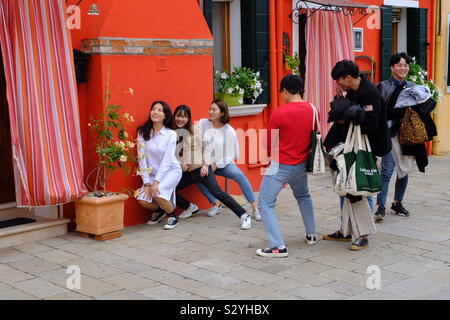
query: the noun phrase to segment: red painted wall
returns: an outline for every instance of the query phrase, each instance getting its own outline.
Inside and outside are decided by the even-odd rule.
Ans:
[[[194,119],[207,117],[209,105],[213,97],[212,55],[190,55],[166,56],[167,71],[157,71],[157,56],[145,55],[93,55],[89,66],[88,83],[78,85],[81,130],[82,134],[85,169],[86,175],[95,163],[93,148],[93,137],[88,129],[89,115],[98,115],[104,110],[103,99],[105,92],[107,66],[111,68],[110,88],[112,92],[111,103],[123,105],[125,110],[137,120],[127,128],[130,135],[136,135],[136,127],[147,120],[151,102],[157,100],[167,100],[173,111],[178,104],[186,104],[192,107]],[[213,39],[196,0],[173,0],[169,1],[155,0],[150,1],[132,0],[125,1],[112,0],[98,3],[101,14],[97,16],[90,16],[86,14],[91,1],[83,1],[81,5],[81,30],[72,30],[73,48],[80,48],[81,40],[102,37],[111,37],[157,39]],[[139,207],[134,199],[128,199],[125,205],[125,226],[143,223],[148,219],[148,212]],[[124,176],[122,172],[115,172],[108,184],[108,190],[119,191],[125,187],[138,188],[142,182],[140,177]],[[65,217],[74,218],[73,206],[69,205],[64,208]],[[200,199],[199,204],[204,207],[207,201],[202,197],[196,197]],[[129,88],[133,89],[134,95],[129,94]],[[70,0],[69,5],[76,2]]]

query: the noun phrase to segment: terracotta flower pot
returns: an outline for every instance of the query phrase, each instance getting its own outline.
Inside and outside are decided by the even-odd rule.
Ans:
[[[120,193],[116,195],[99,198],[85,196],[79,200],[75,201],[77,231],[95,235],[100,235],[123,230],[124,226],[123,224],[124,218],[124,203],[129,197],[128,195]]]

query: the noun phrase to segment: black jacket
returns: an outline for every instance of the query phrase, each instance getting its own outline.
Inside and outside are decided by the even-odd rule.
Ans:
[[[377,89],[364,75],[361,75],[361,82],[359,88],[355,91],[351,90],[347,91],[346,98],[351,101],[351,104],[360,106],[364,112],[364,117],[360,124],[362,134],[367,134],[374,155],[381,157],[389,153],[392,148],[392,144],[387,124],[385,103]],[[355,119],[345,119],[345,124],[334,123],[327,135],[324,144],[329,150],[340,142],[344,142],[350,123]],[[357,120],[361,120],[359,114]]]

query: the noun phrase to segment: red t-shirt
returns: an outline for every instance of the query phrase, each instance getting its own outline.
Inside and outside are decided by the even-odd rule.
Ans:
[[[276,161],[282,164],[291,165],[296,165],[308,159],[311,140],[311,135],[313,127],[313,112],[312,105],[308,102],[291,102],[274,110],[271,115],[268,126],[267,141],[267,147],[271,152],[272,160]],[[277,145],[275,135],[273,145],[271,142],[271,129],[279,129],[279,158],[277,161],[275,154]]]

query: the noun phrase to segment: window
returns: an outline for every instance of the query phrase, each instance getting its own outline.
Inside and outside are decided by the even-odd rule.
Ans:
[[[364,50],[363,47],[364,42],[363,41],[363,35],[364,29],[362,28],[354,28],[354,50],[357,52],[361,52]]]

